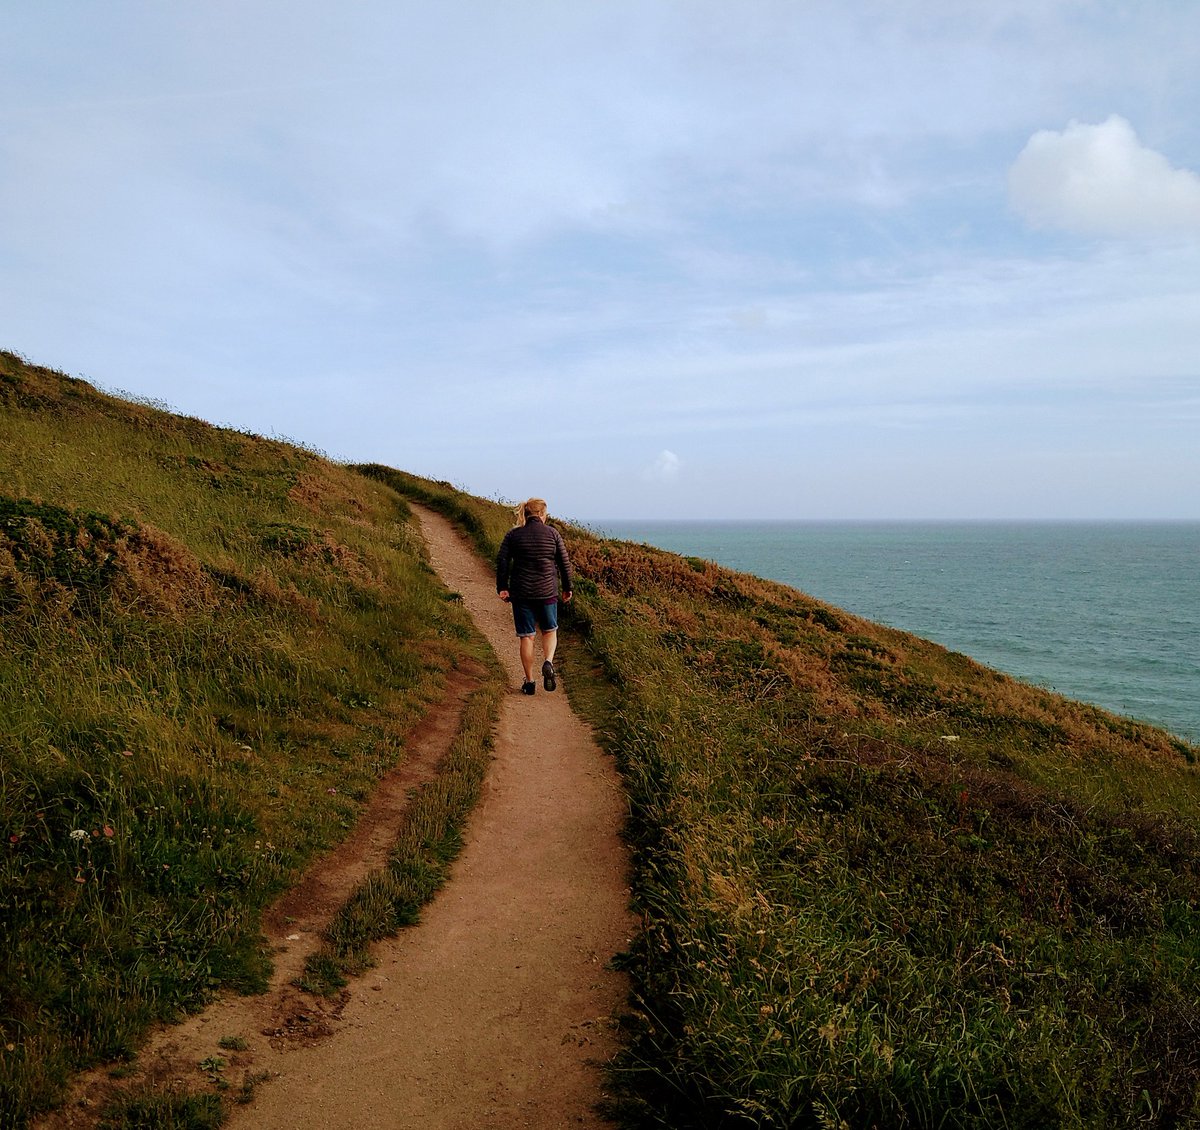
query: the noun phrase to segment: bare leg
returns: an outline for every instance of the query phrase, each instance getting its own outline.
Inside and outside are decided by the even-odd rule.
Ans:
[[[545,660],[542,666],[542,676],[544,689],[551,692],[556,689],[557,685],[556,673],[553,664],[557,640],[557,632],[552,630],[542,632],[541,636],[543,653]]]
[[[519,650],[521,663],[524,670],[525,682],[533,682],[534,658],[534,637],[528,636],[519,638]]]

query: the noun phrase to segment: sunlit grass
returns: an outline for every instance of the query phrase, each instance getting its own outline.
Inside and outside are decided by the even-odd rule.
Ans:
[[[778,585],[645,548],[577,536],[569,542],[581,576],[565,642],[569,692],[619,759],[631,798],[636,902],[645,927],[627,963],[638,990],[628,1047],[618,1072],[631,1124],[669,1126],[1174,1126],[1197,1119],[1200,890],[1200,781],[1193,749],[1164,733],[1018,683],[925,641],[857,619]]]

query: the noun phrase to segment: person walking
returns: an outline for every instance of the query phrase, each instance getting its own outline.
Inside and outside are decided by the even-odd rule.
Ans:
[[[533,696],[536,689],[534,678],[534,637],[540,632],[544,659],[541,671],[544,689],[549,692],[556,689],[557,679],[553,661],[557,642],[559,584],[561,580],[562,601],[572,600],[573,570],[563,539],[556,529],[547,523],[547,504],[543,499],[531,498],[516,508],[517,523],[504,537],[497,556],[496,583],[498,597],[511,604],[524,676],[522,693]]]

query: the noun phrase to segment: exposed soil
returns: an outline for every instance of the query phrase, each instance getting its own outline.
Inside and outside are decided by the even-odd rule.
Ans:
[[[510,610],[496,598],[492,576],[447,520],[415,505],[438,574],[465,605],[506,665],[512,690],[502,704],[492,766],[448,883],[424,912],[420,924],[373,948],[377,965],[335,999],[313,997],[290,984],[319,943],[319,932],[358,880],[385,859],[410,788],[433,775],[455,731],[473,678],[459,674],[410,743],[410,757],[380,788],[350,839],[322,862],[265,916],[264,927],[277,955],[272,987],[263,997],[223,999],[196,1017],[159,1032],[139,1057],[134,1084],[197,1089],[207,1083],[201,1062],[225,1059],[220,1075],[235,1093],[244,1081],[256,1082],[253,1103],[236,1107],[228,1125],[236,1130],[331,1126],[394,1130],[590,1126],[606,1125],[596,1108],[605,1088],[601,1066],[615,1051],[614,1017],[624,1004],[627,985],[608,961],[628,944],[633,925],[628,909],[627,857],[619,835],[626,807],[615,769],[559,691],[523,696]],[[44,1130],[89,1127],[113,1083],[102,1069],[80,1079],[69,1104],[37,1124]],[[230,1036],[246,1042],[244,1050],[222,1050],[217,1042]]]

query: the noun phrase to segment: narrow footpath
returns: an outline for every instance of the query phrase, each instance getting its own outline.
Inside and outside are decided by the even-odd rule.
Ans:
[[[311,1044],[281,1043],[255,1065],[271,1073],[249,1106],[234,1109],[232,1130],[285,1130],[329,1126],[374,1130],[465,1130],[608,1125],[594,1109],[605,1087],[600,1065],[616,1051],[613,1018],[624,1004],[627,985],[608,965],[631,936],[627,881],[628,860],[619,836],[625,806],[616,770],[559,691],[523,696],[510,610],[495,597],[494,578],[447,520],[415,505],[434,566],[449,589],[462,594],[465,605],[508,669],[512,691],[503,702],[491,769],[449,882],[423,913],[420,924],[375,947],[377,966],[355,982],[329,1036]]]

